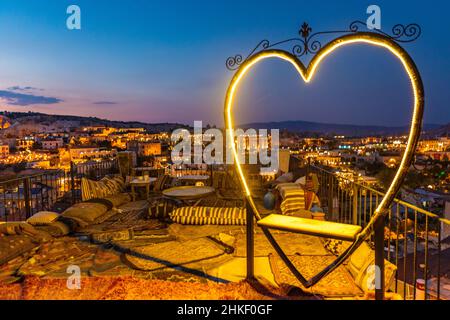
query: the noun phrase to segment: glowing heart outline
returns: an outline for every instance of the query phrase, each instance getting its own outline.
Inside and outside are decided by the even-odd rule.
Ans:
[[[413,60],[405,50],[389,37],[380,34],[369,32],[360,32],[339,37],[333,40],[317,51],[307,67],[295,56],[285,50],[263,50],[248,58],[238,69],[232,79],[228,88],[225,100],[225,122],[230,141],[236,168],[240,183],[245,193],[246,199],[257,220],[262,218],[254,202],[240,163],[234,140],[234,130],[232,112],[234,96],[240,82],[246,73],[250,71],[255,64],[268,58],[278,58],[290,62],[306,83],[310,82],[322,60],[338,48],[356,43],[365,43],[381,47],[386,49],[399,59],[410,79],[414,97],[414,105],[408,141],[401,163],[391,184],[368,224],[357,236],[353,244],[331,264],[308,281],[298,272],[284,253],[280,254],[281,249],[278,245],[268,229],[263,228],[265,235],[300,282],[306,287],[310,287],[336,268],[350,255],[355,251],[371,232],[373,227],[387,211],[391,205],[405,178],[413,159],[415,150],[420,137],[424,108],[424,89],[420,74]]]

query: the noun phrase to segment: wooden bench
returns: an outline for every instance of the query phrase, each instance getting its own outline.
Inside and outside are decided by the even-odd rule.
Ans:
[[[361,226],[352,225],[332,222],[301,218],[276,214],[272,214],[256,222],[258,225],[265,228],[291,232],[295,233],[304,234],[347,241],[354,241],[358,233],[362,230]]]

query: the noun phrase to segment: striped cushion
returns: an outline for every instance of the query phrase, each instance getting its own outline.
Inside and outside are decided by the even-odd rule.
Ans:
[[[171,219],[176,223],[195,225],[203,225],[207,224],[216,225],[246,225],[246,212],[245,208],[235,208],[213,207],[184,207],[174,210],[170,215]]]
[[[285,199],[289,197],[293,197],[297,196],[305,198],[304,197],[305,193],[303,188],[301,186],[294,184],[291,184],[283,186],[280,187],[279,185],[278,189],[282,198]]]
[[[122,176],[118,175],[117,175],[110,178],[116,185],[118,189],[119,193],[122,192],[126,189],[125,180]]]
[[[313,203],[319,203],[319,199],[314,193],[309,191],[305,191],[300,185],[293,183],[285,183],[277,186],[277,188],[283,200],[280,207],[282,214],[287,215],[291,215],[301,210],[309,210]]]
[[[158,178],[156,182],[155,181],[154,191],[161,191],[163,190],[165,185],[167,184],[169,179],[170,179],[169,175],[163,175],[159,177]]]
[[[106,185],[105,181],[92,181],[91,179],[90,184],[92,192],[93,193],[95,198],[102,198],[107,196],[110,195],[110,188]]]
[[[105,177],[99,181],[103,183],[107,190],[106,191],[107,195],[111,195],[120,193],[124,190],[123,189],[119,181],[118,182],[115,178]]]
[[[103,177],[100,181],[96,181],[85,178],[82,178],[81,183],[82,200],[87,201],[94,198],[104,198],[113,195],[118,194],[123,192],[125,188],[125,180],[121,177]]]
[[[303,210],[306,208],[305,201],[305,193],[303,189],[299,186],[295,184],[282,184],[277,187],[283,200],[280,207],[282,214],[288,215],[292,214],[301,209]]]
[[[89,182],[89,179],[86,178],[82,178],[81,181],[81,189],[82,201],[86,201],[93,198]]]
[[[82,178],[81,182],[82,200],[85,201],[95,198],[99,198],[103,196],[104,192],[104,190],[103,183],[97,182],[86,178]]]

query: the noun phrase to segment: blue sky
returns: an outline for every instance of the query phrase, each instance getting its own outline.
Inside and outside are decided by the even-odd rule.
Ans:
[[[422,75],[426,91],[426,123],[450,123],[450,45],[449,41],[450,25],[446,16],[450,10],[448,1],[291,1],[160,1],[2,0],[0,4],[0,109],[94,116],[118,120],[137,120],[151,122],[181,122],[191,124],[195,120],[222,125],[223,101],[227,85],[233,74],[224,67],[226,58],[237,53],[246,54],[262,39],[276,41],[296,36],[300,25],[307,20],[315,31],[347,28],[352,20],[366,20],[366,6],[375,3],[382,8],[382,30],[389,32],[394,24],[416,22],[422,26],[423,34],[417,42],[403,45],[415,60]],[[411,94],[405,74],[394,58],[375,48],[360,45],[337,52],[324,63],[312,84],[305,85],[286,63],[273,61],[257,67],[250,75],[238,94],[238,115],[241,122],[259,121],[304,120],[334,123],[397,125],[408,124],[411,108]],[[81,7],[82,30],[66,29],[66,7],[75,3]]]

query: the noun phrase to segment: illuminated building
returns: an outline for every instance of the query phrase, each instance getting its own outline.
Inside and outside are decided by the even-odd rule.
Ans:
[[[366,137],[362,139],[362,143],[365,144],[378,144],[382,143],[382,138],[378,137]]]
[[[444,152],[446,151],[430,151],[422,153],[427,157],[432,158],[432,159],[442,161],[446,161],[450,160],[450,151]]]
[[[419,142],[418,149],[419,152],[427,152],[432,151],[439,152],[448,151],[446,150],[450,148],[450,138],[445,137],[445,138],[436,139],[430,140],[423,140]]]
[[[91,159],[106,158],[110,158],[115,156],[117,152],[115,149],[111,150],[103,150],[98,147],[90,146],[76,146],[78,147],[73,147],[69,149],[70,154],[70,158],[72,161],[76,160]]]
[[[28,150],[32,148],[34,144],[35,141],[34,140],[32,137],[26,137],[22,139],[17,139],[16,141],[16,145],[17,149],[24,150]]]
[[[7,157],[9,154],[9,147],[8,145],[0,144],[0,157],[3,158]]]
[[[131,141],[127,142],[127,150],[136,152],[138,156],[144,156],[161,155],[162,153],[162,147],[160,142],[146,142],[134,141]]]
[[[62,148],[64,144],[63,141],[64,140],[60,138],[56,138],[54,139],[48,139],[41,141],[42,147],[43,149],[50,150],[54,150],[60,148]]]

